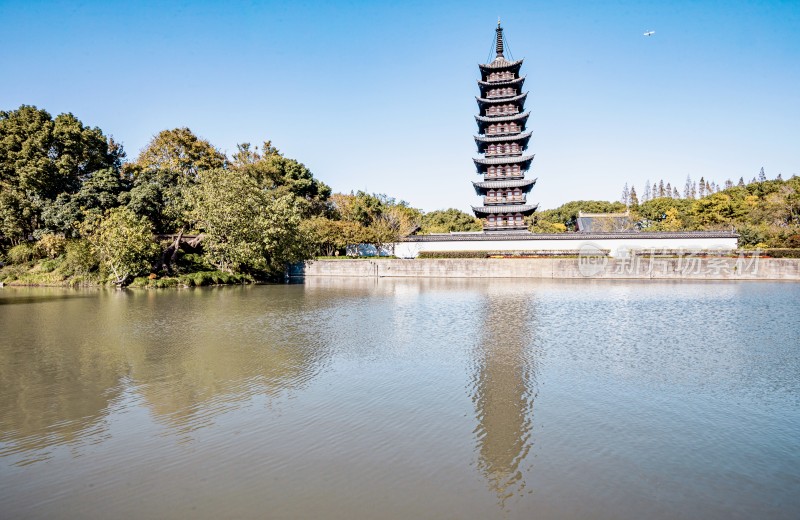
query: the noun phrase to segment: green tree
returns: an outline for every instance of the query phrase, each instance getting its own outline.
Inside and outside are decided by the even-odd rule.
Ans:
[[[305,215],[308,216],[324,214],[328,209],[327,201],[331,194],[331,188],[315,178],[310,170],[304,165],[293,159],[284,157],[269,141],[265,141],[260,151],[258,147],[251,147],[250,143],[239,144],[231,164],[232,168],[240,171],[252,177],[262,188],[275,191],[276,195],[288,193],[297,197]]]
[[[141,152],[134,163],[126,165],[125,172],[132,181],[133,187],[124,200],[128,207],[137,214],[149,219],[157,233],[172,233],[187,225],[187,217],[191,208],[188,205],[187,192],[197,181],[200,174],[204,171],[225,167],[227,163],[226,157],[207,141],[198,137],[187,128],[177,128],[172,130],[165,130],[156,135]]]
[[[42,211],[42,227],[41,234],[54,232],[61,233],[68,237],[79,237],[80,224],[86,219],[102,216],[108,210],[120,205],[119,197],[127,188],[127,183],[115,169],[107,168],[96,172],[83,183],[79,191],[73,194],[62,193],[55,200],[44,203]]]
[[[473,216],[456,209],[451,208],[444,210],[437,210],[424,214],[421,219],[421,228],[420,232],[424,234],[433,233],[466,232],[471,231],[481,231],[482,227],[481,221]]]
[[[192,209],[191,215],[194,223],[205,235],[203,242],[204,254],[207,261],[221,270],[233,272],[265,273],[273,276],[284,272],[288,264],[310,258],[313,251],[313,242],[307,230],[301,226],[303,216],[296,197],[288,194],[276,194],[263,189],[252,177],[235,170],[214,169],[201,172],[199,181],[188,193]]]
[[[17,243],[38,231],[42,223],[40,214],[61,195],[69,196],[79,191],[83,185],[101,172],[110,170],[118,175],[125,153],[120,145],[104,135],[100,129],[85,126],[73,114],[60,114],[55,119],[47,112],[32,106],[23,105],[17,110],[0,112],[0,220],[0,243]]]
[[[572,231],[576,230],[577,220],[579,212],[598,213],[615,213],[627,211],[625,205],[620,202],[592,201],[572,201],[554,209],[541,211],[534,214],[534,218],[528,217],[529,225],[543,229],[542,227],[547,225],[546,223],[563,225],[566,229]],[[551,232],[549,231],[536,231],[539,232]]]
[[[356,222],[335,220],[325,217],[318,216],[304,221],[303,225],[317,247],[318,253],[330,256],[341,250],[346,250],[347,246],[362,243],[368,243],[372,242],[372,236],[367,228]]]
[[[113,276],[113,283],[123,286],[129,283],[134,276],[147,271],[159,250],[158,245],[154,242],[150,223],[144,218],[136,215],[126,207],[118,207],[107,212],[104,217],[95,220],[87,221],[83,224],[83,233],[103,267],[107,268]]]

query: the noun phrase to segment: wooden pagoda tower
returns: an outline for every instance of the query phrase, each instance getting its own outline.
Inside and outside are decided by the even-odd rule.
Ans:
[[[482,219],[484,231],[527,230],[524,218],[534,212],[538,206],[528,204],[526,197],[536,183],[536,179],[528,180],[524,179],[534,156],[525,154],[532,133],[526,130],[526,124],[530,113],[523,110],[527,92],[521,93],[525,77],[519,74],[523,60],[509,61],[505,58],[503,30],[498,20],[495,46],[496,58],[489,63],[479,65],[481,76],[479,81],[480,97],[476,97],[480,113],[475,117],[478,127],[478,134],[475,140],[480,157],[474,159],[478,174],[484,176],[482,181],[473,183],[476,193],[483,198],[483,206],[473,206],[474,215]]]

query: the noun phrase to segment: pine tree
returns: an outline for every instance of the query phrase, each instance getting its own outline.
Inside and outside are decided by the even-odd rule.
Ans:
[[[699,192],[698,194],[700,198],[701,198],[705,197],[706,193],[706,182],[702,176],[701,177],[699,183]]]
[[[697,183],[695,182],[692,183],[691,194],[691,198],[696,200],[698,193]]]
[[[729,179],[725,181],[725,189],[728,189],[733,187],[733,181],[730,179]]]
[[[777,177],[776,176],[776,180],[781,181],[783,181],[782,174],[779,173]]]
[[[716,185],[713,181],[710,186],[710,193],[716,193],[718,190]]]
[[[678,199],[680,198],[680,194],[677,189],[678,188],[674,188],[673,191],[673,198]]]
[[[673,194],[673,192],[671,184],[668,182],[666,185],[666,191],[665,196],[671,198]]]
[[[635,188],[632,184],[630,191],[630,207],[636,208],[639,204],[638,198],[635,189]]]
[[[647,201],[651,199],[651,187],[649,179],[646,181],[644,194],[643,199],[643,201]]]
[[[630,194],[629,190],[628,185],[629,184],[625,183],[622,193],[621,200],[621,202],[627,206],[629,205],[630,199]]]
[[[755,177],[747,184],[753,184],[757,182],[757,180]]]
[[[765,168],[761,167],[758,177],[758,182],[763,182],[767,180],[764,169]]]
[[[664,191],[664,184],[663,179],[659,181],[657,193],[659,198],[665,196]]]
[[[692,198],[692,184],[691,179],[689,175],[687,175],[686,182],[684,189],[684,199],[688,199]]]
[[[745,185],[745,183],[743,177],[740,177],[738,184],[739,187],[744,187]]]

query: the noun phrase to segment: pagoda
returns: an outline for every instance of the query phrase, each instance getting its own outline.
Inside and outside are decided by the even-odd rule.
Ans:
[[[537,205],[527,204],[526,197],[536,183],[536,179],[528,180],[524,178],[535,156],[525,154],[531,135],[526,126],[530,113],[523,110],[527,92],[521,93],[525,77],[519,74],[523,60],[509,61],[505,58],[503,30],[498,20],[495,46],[496,58],[489,63],[479,65],[481,78],[478,82],[481,94],[476,99],[480,113],[475,117],[478,127],[478,135],[474,137],[480,157],[473,159],[478,173],[483,176],[482,182],[472,182],[476,193],[483,198],[483,206],[473,206],[474,214],[483,221],[483,231],[528,230],[523,218],[536,211]]]

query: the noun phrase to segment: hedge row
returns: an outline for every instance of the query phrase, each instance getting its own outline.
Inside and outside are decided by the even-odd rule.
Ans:
[[[518,258],[539,258],[543,257],[552,258],[564,257],[573,258],[578,256],[580,252],[573,250],[543,250],[539,251],[423,251],[419,253],[417,258],[422,259],[432,259],[453,258],[457,259],[472,258],[492,258],[501,257],[505,258],[509,257]],[[609,250],[597,250],[596,254],[609,255]]]
[[[780,249],[768,249],[764,252],[767,256],[775,258],[800,258],[800,249],[793,249],[784,248]]]
[[[423,251],[418,254],[417,258],[424,259],[451,258],[488,258],[489,254],[487,251]]]

